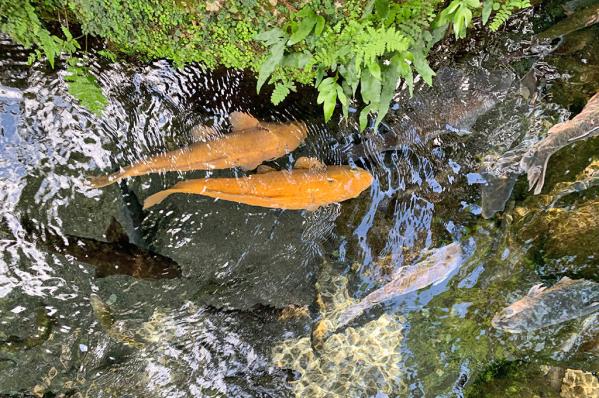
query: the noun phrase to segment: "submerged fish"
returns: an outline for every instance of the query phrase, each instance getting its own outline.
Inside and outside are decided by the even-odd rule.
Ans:
[[[599,135],[599,93],[596,93],[588,102],[581,112],[572,119],[562,123],[559,123],[550,128],[546,137],[532,146],[529,150],[523,157],[520,163],[520,168],[527,174],[530,190],[534,189],[534,194],[539,194],[543,187],[548,161],[553,154],[562,148],[574,142],[590,138]]]
[[[55,235],[47,234],[44,240],[38,239],[36,243],[41,245],[51,252],[74,257],[77,261],[91,265],[95,267],[95,276],[99,278],[114,275],[127,275],[141,279],[169,279],[181,277],[180,267],[172,259],[144,249],[130,243],[127,237],[123,232],[119,223],[113,218],[106,234],[107,238],[110,242],[103,242],[87,238],[66,236],[66,240]]]
[[[590,26],[599,22],[599,3],[592,4],[585,8],[574,11],[564,20],[559,22],[537,35],[538,38],[543,39],[554,39],[558,37],[564,36],[570,33]]]
[[[248,113],[234,112],[229,116],[233,131],[229,134],[220,135],[213,128],[201,126],[196,128],[192,133],[207,141],[196,143],[186,148],[168,152],[137,163],[111,175],[91,178],[90,182],[96,187],[107,186],[124,178],[143,175],[155,172],[223,169],[239,167],[249,170],[253,170],[264,161],[276,159],[289,153],[296,149],[307,136],[307,127],[304,122],[272,123],[260,122]]]
[[[495,328],[512,333],[520,333],[534,330],[562,323],[569,320],[585,316],[599,311],[599,283],[583,279],[573,280],[564,276],[560,281],[550,288],[545,288],[541,284],[533,286],[527,295],[502,310],[493,317],[492,324]]]
[[[360,168],[353,169],[348,166],[324,166],[314,159],[302,157],[298,159],[293,170],[274,171],[273,169],[261,170],[256,174],[241,178],[216,178],[182,181],[171,188],[152,195],[144,201],[144,210],[161,202],[170,195],[176,193],[188,193],[195,194],[262,207],[299,210],[303,209],[314,210],[325,205],[357,197],[363,191],[372,184],[373,178],[369,172]]]
[[[392,281],[368,295],[358,303],[347,308],[339,317],[338,324],[338,328],[343,327],[359,316],[366,310],[377,304],[423,288],[441,283],[455,270],[462,264],[462,250],[459,243],[454,242],[448,245],[436,249],[427,257],[423,260],[417,263],[402,269],[393,277]]]
[[[467,134],[478,119],[493,108],[508,91],[515,79],[514,75],[511,71],[503,70],[488,71],[481,69],[470,71],[464,69],[444,67],[438,70],[432,87],[424,88],[409,98],[405,96],[399,99],[399,109],[393,113],[392,130],[385,133],[372,135],[364,138],[360,144],[351,143],[344,148],[344,156],[355,158],[364,157],[368,154],[398,149],[405,144],[426,142],[442,133],[451,132],[461,135]]]

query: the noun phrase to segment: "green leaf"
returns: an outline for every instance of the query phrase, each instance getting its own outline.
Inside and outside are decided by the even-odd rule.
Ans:
[[[288,54],[284,56],[281,62],[282,66],[301,69],[311,61],[313,57],[309,52],[293,52],[295,53]]]
[[[428,85],[432,85],[432,77],[436,74],[430,67],[426,59],[421,50],[413,52],[414,60],[414,67],[418,73]]]
[[[380,65],[376,59],[374,61],[368,64],[368,69],[369,71],[375,79],[380,80],[381,80],[381,69]]]
[[[334,111],[337,99],[338,88],[341,88],[336,82],[336,78],[330,77],[323,80],[318,87],[319,94],[317,100],[317,104],[323,104],[323,107],[325,122],[329,121]]]
[[[360,82],[360,70],[355,68],[355,61],[351,61],[346,65],[339,65],[339,71],[344,80],[349,86],[351,89],[352,96],[355,96],[355,93]]]
[[[375,0],[375,4],[374,4],[376,12],[376,15],[381,19],[385,19],[387,16],[389,12],[389,0]]]
[[[287,43],[288,47],[289,46],[293,45],[305,39],[310,33],[317,22],[317,16],[312,10],[307,7],[306,9],[310,9],[306,16],[300,23],[296,31],[292,33],[290,38]]]
[[[104,95],[95,77],[90,74],[87,68],[81,67],[69,66],[67,69],[68,75],[64,77],[68,87],[69,93],[78,100],[81,105],[96,115],[100,115],[108,103],[108,101]]]
[[[480,8],[481,6],[480,1],[478,0],[465,0],[466,4],[469,8]]]
[[[484,0],[482,12],[482,22],[484,26],[487,23],[489,18],[492,11],[493,4],[493,0]]]
[[[314,29],[314,33],[316,36],[320,36],[322,33],[324,29],[325,23],[325,18],[319,15],[320,16],[317,16],[316,24]]]
[[[279,43],[272,47],[270,55],[263,63],[260,68],[259,73],[257,85],[257,92],[259,93],[263,85],[273,72],[275,70],[276,66],[280,64],[283,58],[285,46],[284,43]]]
[[[263,32],[259,34],[254,37],[255,40],[263,42],[268,46],[272,46],[286,40],[287,34],[278,28],[275,28],[270,30]]]
[[[290,92],[290,90],[288,86],[284,84],[280,83],[277,83],[272,93],[271,98],[271,102],[275,105],[279,105],[287,96]]]
[[[375,128],[378,126],[388,112],[389,106],[395,94],[396,88],[402,72],[402,62],[404,62],[398,54],[390,60],[390,64],[383,68],[382,77],[382,87],[379,105],[377,109],[377,118],[375,122]]]
[[[342,105],[342,107],[343,117],[347,119],[348,118],[349,108],[349,101],[347,97],[344,92],[343,88],[341,86],[337,85],[336,92],[337,90],[337,97]]]
[[[368,71],[364,71],[362,74],[360,83],[361,89],[361,95],[363,100],[365,104],[372,103],[378,103],[380,99],[381,87],[381,81],[377,79]]]
[[[360,131],[364,131],[366,129],[368,122],[368,116],[373,109],[374,107],[373,105],[369,105],[362,109],[361,113],[360,111],[359,119]]]

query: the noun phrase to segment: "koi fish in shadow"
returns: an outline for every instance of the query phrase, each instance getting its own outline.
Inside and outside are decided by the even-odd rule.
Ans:
[[[31,221],[22,221],[30,239],[39,247],[49,252],[65,256],[70,256],[79,262],[95,266],[95,277],[101,278],[113,275],[127,275],[135,278],[152,280],[177,278],[181,277],[181,270],[178,264],[170,258],[139,247],[129,242],[129,239],[116,219],[113,217],[105,235],[108,242],[104,242],[92,239],[72,236],[57,236],[46,231],[42,233],[34,234],[35,227]]]

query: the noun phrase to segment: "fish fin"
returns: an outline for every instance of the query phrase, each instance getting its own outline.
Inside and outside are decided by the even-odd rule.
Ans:
[[[121,243],[129,243],[129,239],[127,235],[124,231],[121,224],[117,221],[115,217],[113,216],[109,225],[105,233],[105,236],[108,242]]]
[[[316,158],[312,157],[301,157],[296,160],[294,167],[296,169],[324,169],[327,167],[321,161]]]
[[[232,112],[230,115],[230,122],[232,126],[232,131],[247,130],[245,129],[255,128],[260,126],[260,122],[255,118],[248,113],[240,112]]]
[[[167,190],[160,191],[152,195],[151,195],[144,200],[143,206],[143,210],[145,210],[151,207],[160,203],[167,197],[173,193],[177,192],[176,191],[171,189],[167,189]]]
[[[537,295],[543,292],[546,288],[542,283],[540,283],[532,286],[527,294],[527,295],[532,297]]]
[[[202,125],[198,125],[192,128],[191,133],[192,138],[196,141],[205,142],[214,140],[219,138],[223,136],[223,134],[213,127],[210,127]]]
[[[108,175],[96,176],[89,177],[88,182],[95,188],[100,188],[108,186],[122,179],[121,172],[112,174]]]
[[[257,174],[264,174],[276,171],[274,168],[266,165],[259,165],[256,170]]]

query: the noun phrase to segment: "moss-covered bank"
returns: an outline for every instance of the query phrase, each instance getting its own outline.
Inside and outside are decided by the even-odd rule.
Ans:
[[[497,30],[515,10],[529,6],[529,0],[410,0],[404,1],[378,0],[245,1],[125,0],[25,0],[19,2],[0,0],[0,30],[25,46],[34,48],[30,61],[45,57],[51,65],[59,54],[72,54],[91,45],[101,48],[100,53],[113,60],[120,56],[135,57],[144,60],[166,58],[180,65],[195,61],[209,68],[220,66],[238,69],[249,69],[258,72],[258,90],[267,81],[273,85],[272,102],[278,104],[298,83],[316,86],[327,121],[332,115],[337,103],[341,104],[344,114],[348,113],[350,99],[359,96],[364,106],[360,119],[361,128],[366,128],[369,114],[378,114],[376,124],[384,116],[399,84],[403,82],[411,89],[416,73],[429,83],[435,74],[426,61],[433,45],[451,31],[457,39],[465,37],[467,29],[479,18],[493,30]]]

